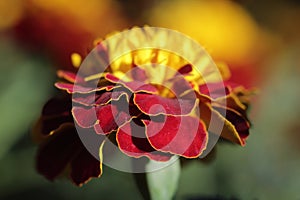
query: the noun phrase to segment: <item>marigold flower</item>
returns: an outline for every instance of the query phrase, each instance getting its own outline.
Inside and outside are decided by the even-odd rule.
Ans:
[[[121,56],[117,59],[113,60],[114,53],[129,46],[134,47],[141,43],[149,41],[160,43],[179,39],[160,30],[153,31],[149,26],[139,29],[132,29],[128,32],[136,37],[118,38],[106,46],[100,43],[96,44],[96,58],[100,59],[101,66],[86,62],[89,67],[85,70],[76,73],[58,70],[58,76],[61,80],[54,85],[62,91],[63,95],[60,99],[52,99],[45,106],[40,120],[35,130],[35,135],[42,140],[37,157],[37,169],[49,179],[53,180],[67,168],[72,169],[68,172],[74,182],[79,185],[85,182],[90,178],[100,176],[102,172],[102,147],[108,139],[115,142],[120,150],[128,156],[136,158],[145,157],[158,161],[168,161],[174,154],[186,158],[199,158],[208,147],[209,131],[216,136],[220,135],[224,138],[243,146],[249,134],[250,123],[246,115],[248,104],[248,91],[227,81],[217,79],[214,71],[207,67],[209,57],[197,55],[196,60],[202,65],[202,73],[198,73],[193,64],[177,54],[158,48],[138,49]],[[81,130],[85,130],[87,134],[104,136],[99,139],[100,152],[98,160],[89,155],[76,132],[75,126]],[[224,68],[219,68],[223,77],[228,77],[228,70]],[[108,66],[104,73],[98,73],[97,68],[102,68]],[[188,44],[181,48],[185,51],[191,51]],[[214,124],[221,124],[221,134]],[[79,61],[75,55],[75,62]]]

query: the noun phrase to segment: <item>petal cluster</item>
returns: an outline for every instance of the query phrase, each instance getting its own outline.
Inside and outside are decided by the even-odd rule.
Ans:
[[[208,69],[201,75],[197,74],[192,64],[175,54],[158,49],[142,49],[121,57],[110,64],[110,51],[99,43],[96,47],[98,56],[102,59],[103,63],[108,66],[104,72],[99,74],[89,68],[88,72],[80,72],[76,73],[61,70],[57,73],[60,80],[55,85],[62,93],[62,98],[50,100],[45,106],[40,120],[35,130],[35,136],[41,143],[37,158],[37,169],[50,180],[51,180],[66,172],[78,186],[93,177],[99,177],[102,172],[102,148],[106,140],[114,141],[122,153],[134,158],[146,157],[158,161],[168,161],[174,154],[186,158],[197,158],[202,155],[207,147],[210,135],[214,134],[241,145],[245,145],[245,141],[249,134],[250,123],[247,117],[246,113],[249,102],[248,97],[250,92],[239,86],[226,81],[205,82],[202,75],[206,73],[211,77],[213,73]],[[100,147],[99,158],[91,157],[75,131],[81,131],[85,131],[90,135],[94,135]],[[221,74],[227,69],[220,69]]]

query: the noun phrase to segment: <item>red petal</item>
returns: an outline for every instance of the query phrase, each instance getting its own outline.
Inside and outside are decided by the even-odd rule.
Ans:
[[[107,92],[108,91],[102,91],[95,93],[89,93],[85,94],[79,93],[74,93],[72,96],[72,100],[73,102],[81,104],[85,106],[97,106],[104,105],[109,103],[113,100],[115,100],[115,101],[120,99],[122,95],[126,95],[129,96],[125,91],[121,91],[117,89],[115,89],[115,90]]]
[[[125,82],[120,79],[116,77],[111,74],[106,74],[105,77],[107,80],[113,83],[120,84],[127,88],[132,92],[134,93],[139,92],[144,92],[152,94],[154,94],[158,92],[156,88],[150,84],[145,84],[144,82],[138,81]]]
[[[146,134],[151,145],[156,149],[163,152],[167,152],[173,154],[177,154],[187,158],[194,158],[200,156],[203,151],[206,147],[208,136],[204,123],[198,119],[194,117],[186,116],[160,116],[150,121],[144,121],[146,125]]]
[[[245,141],[247,138],[249,134],[250,124],[247,119],[244,118],[241,114],[236,111],[229,108],[226,108],[213,106],[213,109],[217,111],[225,117],[228,121],[232,123],[239,135],[242,141],[242,145],[245,145]]]
[[[38,172],[45,176],[48,180],[54,180],[58,176],[64,172],[69,163],[71,163],[71,170],[70,175],[72,179],[76,185],[80,185],[86,182],[93,177],[98,177],[102,174],[100,159],[98,160],[91,155],[82,144],[74,126],[74,124],[68,123],[70,124],[65,124],[58,129],[42,143],[38,150],[36,167],[37,167]],[[97,138],[99,145],[103,142],[104,138]]]
[[[187,64],[185,65],[178,70],[179,73],[182,74],[187,74],[191,72],[192,70],[192,65],[191,64]]]
[[[190,91],[194,91],[194,90],[190,83],[186,81],[184,77],[182,76],[175,76],[175,77],[169,80],[168,81],[166,84],[168,85],[169,83],[168,84],[169,81],[172,85],[171,88],[172,92],[177,96],[175,97],[181,97],[185,94]],[[193,97],[194,99],[196,98],[195,93]]]
[[[62,124],[66,122],[72,122],[73,120],[70,111],[72,107],[71,101],[69,96],[59,96],[61,97],[56,97],[49,100],[45,105],[42,112],[42,116],[40,120],[39,130],[35,130],[40,134],[41,133],[45,135],[50,134],[50,132],[56,129]]]
[[[72,99],[73,102],[81,104],[85,106],[86,106],[105,105],[111,101],[111,92],[104,92],[100,94],[94,93],[90,93],[86,94],[76,93],[73,94]]]
[[[107,68],[107,67],[109,64],[109,57],[107,49],[103,44],[102,45],[100,41],[96,46],[95,49],[96,47],[97,53],[97,59],[101,61],[97,61],[101,63],[101,66],[105,67],[103,68]]]
[[[65,113],[70,111],[72,107],[72,104],[70,95],[66,96],[67,95],[63,96],[58,96],[51,99],[47,102],[43,108],[42,113],[43,117],[44,116],[61,115]]]
[[[130,115],[123,111],[118,110],[117,106],[112,104],[107,104],[109,105],[99,107],[99,109],[97,109],[97,116],[98,120],[94,126],[96,133],[101,134],[108,134],[115,130],[117,130],[117,128],[125,123],[131,119]]]
[[[141,82],[145,82],[147,80],[147,76],[146,75],[145,70],[144,70],[137,66],[136,66],[129,72],[131,72],[131,76],[133,80]]]
[[[133,120],[129,123],[127,123],[118,130],[116,136],[117,142],[121,151],[127,155],[131,157],[139,158],[143,156],[145,156],[153,160],[162,161],[167,161],[170,159],[171,155],[161,152],[156,151],[149,143],[146,137],[145,132],[145,128],[142,123],[141,126],[137,124],[135,124]]]
[[[89,128],[93,127],[97,120],[96,110],[95,107],[87,108],[80,107],[76,107],[74,106],[72,110],[73,117],[76,122],[80,127],[85,128]]]
[[[84,146],[81,147],[83,147],[80,153],[72,160],[71,165],[71,173],[70,175],[73,181],[76,185],[81,185],[86,182],[93,177],[100,177],[102,173],[102,166],[101,168],[102,163],[98,160],[92,155],[88,152]]]
[[[60,174],[64,170],[68,163],[73,157],[73,156],[77,154],[79,149],[78,146],[82,145],[78,137],[75,127],[71,124],[66,124],[61,127],[55,131],[55,133],[50,136],[44,143],[42,143],[38,150],[36,167],[37,167],[38,172],[45,176],[47,179],[52,180]]]
[[[211,83],[200,85],[199,88],[201,94],[204,94],[212,98],[216,98],[223,97],[229,94],[231,89],[228,86],[227,87],[225,82],[221,82],[217,83]]]
[[[173,99],[161,97],[156,95],[144,94],[135,94],[134,98],[134,102],[141,111],[149,115],[167,114],[168,115],[185,115],[190,113],[194,107],[196,102],[195,100],[179,99]]]
[[[73,102],[81,104],[85,106],[92,106],[96,105],[95,100],[96,102],[96,98],[98,98],[102,96],[107,98],[100,103],[106,104],[104,103],[109,102],[110,98],[110,94],[109,92],[105,92],[101,94],[92,93],[84,94],[78,93],[74,93],[72,96],[72,100]]]
[[[131,117],[130,114],[131,109],[127,107],[129,106],[126,96],[122,98],[115,102],[115,101],[110,104],[108,104],[97,106],[87,107],[89,108],[74,106],[72,112],[74,119],[79,126],[83,128],[89,128],[94,127],[96,133],[101,134],[108,134],[115,130],[120,126],[129,121]],[[125,109],[128,108],[128,110]]]
[[[64,79],[72,83],[74,83],[76,79],[76,74],[70,71],[58,70],[57,72],[57,76],[60,78]],[[82,78],[78,76],[77,79],[77,81],[82,82],[85,80],[83,79]]]
[[[94,87],[88,87],[77,85],[72,84],[68,83],[58,82],[60,83],[55,83],[55,86],[59,89],[67,91],[69,93],[89,93],[93,92],[100,91],[104,90],[109,91],[115,88],[115,87],[111,85],[98,87],[92,88]]]
[[[57,128],[64,123],[69,122],[73,122],[73,118],[72,118],[71,114],[67,115],[61,115],[50,117],[41,117],[41,128],[40,133],[42,133],[44,135],[48,135]]]

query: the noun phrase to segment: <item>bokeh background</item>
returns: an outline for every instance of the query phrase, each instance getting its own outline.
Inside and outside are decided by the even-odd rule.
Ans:
[[[38,0],[0,0],[0,160],[0,199],[124,199],[142,199],[131,174],[121,172],[105,167],[101,179],[94,179],[79,189],[66,180],[57,180],[52,184],[35,171],[34,160],[37,147],[31,140],[30,131],[47,99],[57,92],[53,85],[56,79],[55,70],[60,69],[71,69],[70,54],[76,52],[84,55],[92,48],[93,40],[97,38],[103,38],[109,33],[132,27],[145,25],[165,27],[180,31],[192,37],[205,47],[217,63],[228,65],[232,72],[232,80],[249,88],[259,88],[259,94],[254,96],[250,112],[250,117],[253,123],[251,134],[245,147],[228,144],[218,144],[215,159],[209,164],[193,161],[184,166],[175,199],[300,199],[300,108],[299,104],[300,94],[300,3],[296,0],[279,0],[269,1],[247,0],[230,1],[194,0],[88,0],[54,0],[50,1]]]

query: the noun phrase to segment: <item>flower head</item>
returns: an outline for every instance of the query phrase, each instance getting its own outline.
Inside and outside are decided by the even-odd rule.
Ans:
[[[39,150],[37,164],[39,171],[51,180],[57,177],[67,166],[71,166],[71,177],[76,184],[80,184],[92,177],[100,176],[102,171],[102,148],[107,141],[113,141],[121,152],[130,157],[136,158],[145,157],[158,161],[168,161],[172,156],[176,155],[186,158],[198,158],[210,150],[208,141],[220,136],[241,145],[245,145],[245,141],[249,133],[250,124],[246,114],[248,103],[248,92],[241,87],[224,80],[229,74],[226,68],[217,68],[206,53],[202,50],[196,52],[193,41],[187,40],[182,44],[178,32],[174,35],[163,29],[152,29],[148,26],[140,29],[136,28],[129,30],[126,37],[116,36],[107,42],[97,43],[94,52],[86,58],[77,74],[66,71],[58,71],[58,75],[61,80],[54,85],[64,92],[64,97],[59,100],[52,100],[46,105],[37,130],[36,135],[42,136],[43,142]],[[85,138],[100,135],[96,142],[100,148],[98,159],[90,156],[76,133],[75,126],[79,132],[84,131]],[[175,49],[179,49],[182,55],[161,47],[172,42]],[[143,43],[143,48],[137,48]],[[48,109],[53,105],[54,109]],[[149,48],[144,48],[145,44]]]

